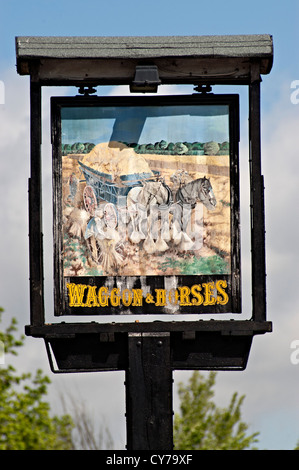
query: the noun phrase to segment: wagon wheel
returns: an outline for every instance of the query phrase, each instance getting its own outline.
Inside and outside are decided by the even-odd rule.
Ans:
[[[96,196],[92,187],[87,185],[84,189],[83,192],[83,198],[85,207],[88,212],[93,216],[94,216],[96,208],[97,208],[97,201]]]
[[[104,208],[104,218],[106,225],[110,228],[116,228],[118,221],[117,211],[116,210],[114,204],[110,203],[107,203]]]

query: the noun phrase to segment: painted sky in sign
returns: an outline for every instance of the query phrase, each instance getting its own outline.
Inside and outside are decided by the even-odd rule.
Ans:
[[[152,107],[130,106],[126,107],[68,108],[62,108],[61,114],[62,118],[62,144],[72,144],[76,142],[88,142],[95,143],[115,141],[144,144],[159,142],[163,139],[167,142],[204,142],[213,141],[220,142],[229,141],[228,105],[217,105],[205,106],[174,106]]]

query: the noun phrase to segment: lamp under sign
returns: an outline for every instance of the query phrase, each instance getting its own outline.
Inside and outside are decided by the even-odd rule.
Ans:
[[[158,70],[157,66],[153,65],[141,65],[136,67],[135,72],[135,76],[133,81],[130,85],[130,92],[135,93],[141,92],[144,93],[156,93],[159,85],[161,84],[161,80],[159,78]]]

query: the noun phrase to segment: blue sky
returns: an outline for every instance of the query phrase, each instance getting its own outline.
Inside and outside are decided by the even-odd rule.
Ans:
[[[243,372],[223,372],[218,374],[216,384],[216,400],[225,407],[235,391],[246,397],[243,407],[243,419],[250,424],[250,432],[260,431],[260,447],[270,449],[293,449],[299,439],[299,365],[291,362],[291,343],[299,338],[298,271],[298,181],[299,175],[297,146],[299,123],[299,106],[291,103],[291,83],[299,78],[299,64],[298,1],[277,2],[252,0],[251,2],[229,1],[202,2],[193,0],[154,0],[144,3],[134,0],[86,1],[68,0],[2,0],[0,15],[0,78],[5,88],[5,103],[0,105],[0,166],[3,177],[0,189],[2,222],[0,231],[1,249],[0,302],[8,317],[16,316],[22,332],[29,319],[27,181],[29,174],[29,78],[16,75],[15,36],[152,36],[244,34],[272,34],[274,42],[274,64],[270,74],[262,79],[262,163],[266,189],[267,271],[268,318],[274,325],[274,332],[254,339],[247,369]],[[124,389],[122,373],[111,372],[87,375],[51,376],[53,383],[50,394],[54,410],[59,409],[58,391],[74,390],[86,400],[94,415],[104,417],[112,432],[118,449],[125,445]],[[241,135],[240,150],[242,211],[241,216],[243,254],[244,311],[248,313],[250,301],[250,267],[248,249],[249,230],[247,164],[248,160],[247,117],[247,94],[239,88],[241,99]],[[45,90],[43,108],[46,115],[43,140],[44,183],[46,268],[46,300],[50,317],[52,300],[51,261],[48,256],[51,250],[51,152],[49,132],[49,98],[51,90]],[[25,349],[15,363],[22,370],[41,368],[50,373],[42,341],[27,337]],[[188,377],[187,373],[174,373],[175,383]],[[64,90],[52,90],[55,94],[64,94]],[[10,286],[18,288],[18,297]]]

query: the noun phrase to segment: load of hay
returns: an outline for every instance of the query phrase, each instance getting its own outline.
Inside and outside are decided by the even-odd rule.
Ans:
[[[148,173],[149,175],[153,175],[152,171],[143,156],[136,154],[134,150],[119,142],[112,141],[108,143],[101,143],[97,145],[87,154],[81,158],[81,162],[97,171],[109,174],[115,179],[123,175],[127,175],[143,173]]]

